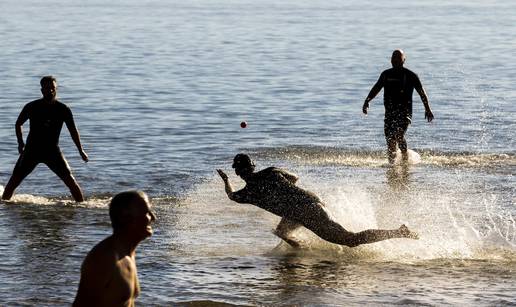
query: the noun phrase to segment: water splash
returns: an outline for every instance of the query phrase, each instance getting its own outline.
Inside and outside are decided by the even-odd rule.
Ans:
[[[81,208],[103,208],[108,206],[111,197],[102,195],[89,197],[83,202],[78,203],[71,199],[64,198],[58,197],[50,197],[40,196],[28,194],[15,194],[9,201],[3,200],[1,202],[12,205],[27,205],[50,206],[69,206]],[[3,188],[4,187],[0,186],[0,194],[3,193]]]
[[[469,211],[468,204],[462,204],[449,195],[436,193],[431,197],[424,193],[415,193],[407,195],[399,195],[395,198],[381,196],[348,184],[346,188],[330,188],[334,186],[342,186],[346,184],[338,182],[328,182],[318,189],[322,191],[322,196],[335,219],[348,230],[357,231],[373,228],[393,229],[404,223],[414,230],[420,233],[420,240],[394,239],[361,246],[351,249],[327,243],[317,237],[307,230],[301,230],[296,234],[304,240],[310,242],[309,249],[319,251],[324,250],[343,255],[357,257],[362,259],[405,262],[438,259],[467,259],[484,260],[489,259],[514,261],[516,257],[516,224],[511,213],[504,210],[497,202],[496,197],[481,200],[485,210],[472,215]],[[318,180],[317,185],[323,184]]]
[[[516,257],[516,221],[504,200],[490,195],[484,187],[469,183],[461,183],[465,178],[438,170],[435,174],[443,184],[419,183],[406,179],[401,185],[387,185],[377,179],[378,169],[370,168],[363,174],[374,181],[368,186],[357,185],[355,174],[345,176],[333,167],[334,173],[328,173],[328,169],[308,164],[300,172],[300,186],[314,192],[321,197],[335,220],[349,230],[355,232],[371,228],[395,229],[404,224],[421,235],[420,240],[396,239],[350,248],[325,242],[310,231],[302,228],[294,233],[295,237],[304,242],[306,248],[300,251],[294,250],[269,233],[276,226],[280,219],[254,206],[232,203],[225,195],[222,182],[216,175],[195,187],[180,203],[184,206],[187,217],[182,220],[195,233],[185,233],[185,239],[190,236],[212,238],[212,242],[228,247],[228,253],[254,253],[260,247],[267,253],[308,253],[312,255],[330,255],[339,259],[360,259],[370,261],[386,261],[409,262],[440,259],[505,260],[514,261]],[[236,189],[243,188],[243,182],[232,174],[228,174]],[[221,250],[208,250],[207,244],[202,251],[209,253],[221,254]],[[450,180],[460,182],[455,186],[447,184]],[[395,177],[400,175],[400,170],[393,168]],[[200,222],[205,226],[200,228],[192,225]],[[434,176],[425,172],[424,177]],[[254,246],[253,251],[245,247]],[[279,244],[273,249],[274,242]]]

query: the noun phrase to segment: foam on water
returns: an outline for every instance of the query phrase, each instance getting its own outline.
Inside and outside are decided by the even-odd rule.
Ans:
[[[413,150],[409,149],[408,150],[407,152],[408,156],[408,161],[407,159],[408,164],[415,165],[413,164],[418,164],[421,162],[421,158],[419,154]],[[401,152],[402,151],[398,149],[396,153],[395,164],[398,164],[403,163],[403,158]]]
[[[88,197],[84,202],[78,203],[71,199],[55,197],[48,197],[36,195],[26,194],[14,194],[11,199],[7,201],[3,200],[1,201],[7,204],[14,205],[24,205],[31,204],[29,205],[52,206],[68,206],[88,208],[102,208],[107,207],[112,197],[106,196],[98,196]],[[0,184],[0,196],[3,192],[4,188]]]
[[[266,158],[287,160],[301,164],[316,165],[350,166],[361,167],[384,167],[389,165],[384,150],[353,149],[332,147],[304,146],[290,146],[286,147],[261,149],[255,152],[256,156]],[[409,149],[409,163],[445,167],[459,167],[478,168],[496,166],[507,168],[512,168],[516,167],[516,155],[513,153],[484,153],[462,152],[444,152],[431,150]]]

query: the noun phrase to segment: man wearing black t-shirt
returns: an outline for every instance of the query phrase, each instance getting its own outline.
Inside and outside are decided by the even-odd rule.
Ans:
[[[383,71],[378,80],[369,93],[363,105],[363,113],[367,114],[369,106],[369,102],[384,88],[384,100],[385,112],[384,131],[388,149],[388,158],[390,163],[394,162],[397,145],[400,149],[404,160],[408,160],[407,149],[407,143],[405,139],[405,134],[411,121],[412,115],[412,96],[414,88],[418,92],[425,107],[425,117],[430,123],[434,117],[429,105],[428,99],[425,91],[417,75],[413,72],[403,66],[405,60],[405,56],[402,50],[398,49],[393,52],[391,59],[391,63],[393,68]]]
[[[59,147],[59,138],[63,123],[65,123],[78,150],[83,160],[87,163],[88,157],[82,147],[79,134],[74,122],[73,116],[71,111],[67,106],[56,99],[57,91],[57,83],[55,78],[51,76],[45,76],[40,81],[43,98],[31,102],[25,105],[18,118],[15,125],[18,144],[19,158],[14,168],[12,175],[3,192],[2,199],[9,200],[12,196],[15,190],[23,180],[27,176],[33,171],[37,164],[42,163],[46,164],[54,173],[60,177],[70,190],[75,201],[80,202],[84,200],[83,194],[72,173]],[[30,122],[30,130],[25,144],[23,139],[22,130],[22,126],[28,119]]]

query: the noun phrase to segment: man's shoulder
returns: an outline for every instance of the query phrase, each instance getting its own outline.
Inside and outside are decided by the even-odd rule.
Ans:
[[[256,173],[256,174],[261,175],[268,175],[275,172],[279,171],[280,170],[276,167],[272,166],[273,167],[269,167],[264,169],[257,172]]]
[[[113,274],[117,272],[117,268],[118,258],[114,246],[114,242],[111,236],[94,246],[84,259],[81,268],[81,280],[79,290],[80,292],[82,287],[85,294],[88,293],[90,294],[95,293],[99,295],[106,290],[106,287],[113,278]]]
[[[405,67],[403,67],[404,71],[409,75],[412,77],[414,77],[418,78],[418,75],[416,73],[409,69]]]
[[[385,69],[382,73],[382,75],[387,75],[395,73],[396,71],[392,66],[391,68]]]
[[[64,103],[57,100],[55,102],[54,108],[56,108],[55,110],[57,111],[56,114],[60,114],[60,117],[65,121],[69,119],[73,116],[72,113],[71,109]]]
[[[28,103],[29,104],[33,104],[43,101],[43,98],[39,98],[34,100],[33,100]]]
[[[52,103],[54,104],[46,104],[42,97],[39,99],[38,99],[31,101],[24,106],[24,108],[31,108],[36,106],[40,106],[44,108],[45,108],[49,107],[53,105],[54,109],[56,107],[59,109],[70,111],[70,108],[64,103],[58,100],[56,100]]]
[[[33,100],[25,104],[24,108],[29,108],[34,106],[35,105],[36,105],[42,101],[41,97],[40,99]]]
[[[385,69],[382,73],[383,74],[389,73],[393,71],[393,68],[392,67],[390,68]]]
[[[94,246],[87,255],[84,262],[86,264],[105,264],[113,261],[116,262],[117,256],[115,251],[114,242],[112,236],[109,236]]]
[[[254,185],[263,183],[269,181],[273,175],[274,176],[277,172],[277,168],[273,167],[269,167],[258,171],[254,172],[251,178],[253,178],[252,179],[248,181],[246,187],[249,185],[253,186]]]
[[[67,110],[70,110],[70,108],[64,103],[58,100],[55,101],[55,102],[59,107],[60,108]]]

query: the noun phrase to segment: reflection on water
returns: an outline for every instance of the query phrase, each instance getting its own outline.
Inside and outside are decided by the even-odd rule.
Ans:
[[[9,234],[9,244],[1,247],[4,256],[0,257],[2,263],[9,265],[2,270],[3,287],[5,290],[3,300],[29,304],[40,303],[40,294],[45,293],[45,302],[59,305],[69,301],[76,291],[78,269],[85,254],[84,251],[95,237],[96,230],[91,231],[84,228],[98,225],[98,219],[88,215],[87,209],[66,205],[36,205],[28,203],[11,203],[9,204],[1,204],[0,216],[4,231]],[[83,235],[87,235],[88,239],[84,241],[77,240]]]
[[[386,173],[387,182],[390,187],[394,190],[402,191],[408,189],[409,182],[410,180],[409,165],[405,163],[402,163],[398,165],[393,165],[388,167]]]

